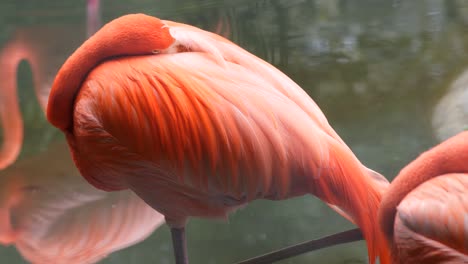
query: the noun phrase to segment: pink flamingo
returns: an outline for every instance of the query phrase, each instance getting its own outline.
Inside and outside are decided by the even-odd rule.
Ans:
[[[388,263],[389,251],[377,223],[377,213],[382,193],[388,183],[384,178],[363,166],[332,128],[315,102],[295,83],[274,67],[220,36],[191,26],[138,14],[124,16],[107,24],[80,47],[63,65],[54,82],[47,108],[47,119],[65,133],[76,164],[83,176],[96,187],[108,191],[131,189],[162,214],[171,228],[177,263],[188,263],[184,228],[188,217],[225,218],[228,213],[253,200],[260,198],[278,200],[308,194],[317,196],[332,206],[335,210],[360,227],[366,239],[371,263],[379,256],[381,263]]]
[[[392,248],[392,263],[408,264],[413,263],[468,263],[468,216],[468,130],[458,134],[422,154],[403,169],[384,194],[379,212],[379,220],[383,231]]]

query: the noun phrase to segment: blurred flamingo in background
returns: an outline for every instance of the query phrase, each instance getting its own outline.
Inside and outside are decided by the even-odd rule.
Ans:
[[[3,131],[3,142],[0,149],[0,169],[4,169],[16,160],[20,152],[23,139],[23,124],[18,102],[17,98],[16,71],[19,63],[25,58],[29,58],[31,67],[34,71],[38,71],[36,55],[30,52],[30,49],[21,41],[7,44],[0,52],[0,78],[2,82],[0,101],[0,119],[2,123]],[[40,83],[37,76],[34,76],[34,82],[36,87],[39,87]],[[16,39],[20,39],[23,37],[19,35]]]
[[[464,70],[450,85],[446,90],[444,95],[439,100],[434,109],[432,117],[432,125],[436,138],[441,141],[445,140],[454,135],[468,128],[468,70]]]
[[[424,153],[404,168],[391,184],[383,198],[379,214],[379,220],[383,230],[392,248],[392,263],[468,263],[468,216],[468,130],[449,139]]]
[[[377,224],[377,212],[382,194],[389,182],[385,178],[362,165],[352,152],[331,127],[315,102],[295,83],[274,67],[220,36],[187,25],[138,14],[124,16],[107,24],[71,55],[57,74],[48,102],[47,115],[49,121],[64,132],[80,173],[97,188],[108,191],[131,189],[151,206],[163,214],[171,230],[177,263],[188,263],[184,228],[188,217],[226,218],[228,213],[256,199],[281,200],[310,193],[322,199],[338,212],[361,228],[366,239],[371,264],[380,256],[380,263],[388,263],[389,254],[386,242]]]
[[[53,59],[66,47],[74,47],[74,42],[78,43],[74,37],[68,33],[72,31],[75,32],[80,30],[63,27],[48,27],[36,27],[17,29],[9,41],[0,51],[0,80],[2,80],[0,90],[0,119],[3,129],[3,142],[0,149],[0,170],[5,168],[15,161],[19,154],[22,146],[23,136],[23,122],[20,111],[17,96],[17,71],[19,64],[23,61],[27,61],[30,65],[33,76],[33,83],[40,106],[45,111],[47,104],[48,97],[52,84],[53,78],[60,65],[58,62],[64,59]],[[87,0],[87,36],[90,36],[99,29],[101,25],[99,0]],[[69,36],[63,39],[66,43],[55,41],[51,43],[49,39],[55,39],[57,36]]]
[[[50,28],[33,27],[24,29],[18,29],[11,39],[0,51],[0,79],[2,79],[0,111],[2,126],[4,131],[2,148],[0,152],[0,191],[0,243],[4,245],[14,245],[25,259],[34,264],[72,264],[95,263],[111,253],[134,244],[144,239],[165,221],[163,216],[152,209],[131,191],[126,191],[111,193],[100,191],[91,186],[80,176],[71,159],[69,151],[64,143],[56,143],[40,154],[17,162],[12,165],[21,150],[23,138],[23,123],[18,104],[16,77],[16,72],[20,61],[26,60],[31,68],[37,98],[41,107],[45,110],[53,76],[57,70],[54,66],[55,59],[50,55],[58,53],[58,47],[47,43],[54,35],[65,35],[71,29],[58,27]],[[99,11],[99,1],[88,2],[88,36],[100,28]],[[70,37],[67,41],[74,41]]]
[[[87,17],[86,15],[87,21],[86,20],[87,30],[87,37],[89,37],[95,33],[101,26],[102,25],[101,18],[100,4],[100,0],[87,0],[86,11],[87,9]]]
[[[44,152],[31,158],[21,160],[0,173],[0,243],[4,245],[13,244],[25,259],[32,263],[39,264],[76,264],[95,263],[111,253],[139,242],[147,237],[159,226],[164,222],[163,216],[144,203],[139,197],[129,190],[111,193],[98,190],[87,183],[79,174],[74,165],[65,142],[61,142],[51,146]]]
[[[36,27],[25,29],[18,29],[11,39],[0,51],[0,74],[2,81],[0,113],[4,133],[3,137],[4,141],[0,155],[0,168],[5,170],[0,172],[1,187],[0,240],[2,244],[14,244],[26,259],[34,263],[89,263],[98,261],[110,253],[138,242],[153,232],[163,221],[162,217],[129,191],[116,193],[112,195],[94,189],[80,178],[67,152],[65,145],[57,144],[38,156],[21,161],[10,168],[4,169],[15,161],[22,146],[23,134],[23,124],[18,104],[17,96],[16,73],[19,63],[24,60],[29,63],[33,76],[35,90],[40,106],[45,110],[53,76],[58,67],[50,66],[50,50],[58,51],[57,47],[50,45],[41,45],[43,39],[49,40],[52,36],[62,35],[71,29],[53,28],[45,28]],[[99,1],[88,0],[87,28],[88,36],[93,34],[100,26]],[[45,167],[44,164],[53,164]]]

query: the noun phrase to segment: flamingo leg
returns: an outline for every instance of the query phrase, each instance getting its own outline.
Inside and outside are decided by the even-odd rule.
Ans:
[[[171,232],[173,247],[175,259],[175,263],[178,264],[189,264],[188,257],[186,243],[185,228],[183,227],[181,228],[171,228]]]
[[[349,230],[337,233],[317,239],[301,243],[294,245],[275,251],[256,257],[236,263],[237,264],[267,264],[276,262],[285,259],[289,258],[312,251],[328,247],[362,240],[364,239],[362,233],[360,229],[356,228],[356,229]]]

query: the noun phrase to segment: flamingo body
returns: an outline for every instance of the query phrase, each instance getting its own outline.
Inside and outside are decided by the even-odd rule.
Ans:
[[[468,241],[468,220],[467,216],[468,206],[468,131],[460,133],[421,155],[414,161],[404,168],[390,186],[384,196],[379,213],[380,223],[392,249],[393,263],[468,263],[468,253],[466,245]]]
[[[409,194],[405,198],[398,207],[395,223],[395,247],[398,252],[398,263],[468,263],[468,251],[466,245],[468,238],[467,216],[468,206],[468,174],[463,174],[445,174],[422,184]]]
[[[383,264],[387,257],[386,246],[375,221],[381,193],[388,183],[383,177],[363,166],[331,127],[315,102],[294,82],[274,67],[222,37],[191,26],[138,14],[124,16],[107,24],[69,58],[59,72],[53,86],[48,106],[48,120],[65,133],[75,161],[82,175],[97,188],[112,191],[130,188],[154,208],[163,214],[171,227],[183,227],[188,217],[224,218],[229,212],[255,199],[280,200],[309,193],[318,196],[341,214],[361,227],[368,242],[371,263],[379,255]]]

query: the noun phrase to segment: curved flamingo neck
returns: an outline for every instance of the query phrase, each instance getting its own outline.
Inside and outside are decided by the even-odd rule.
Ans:
[[[78,92],[82,82],[90,71],[96,66],[103,61],[118,56],[129,56],[151,54],[155,51],[159,51],[167,49],[174,43],[174,39],[170,34],[169,29],[162,21],[157,18],[141,14],[133,14],[120,17],[110,22],[89,39],[70,56],[59,71],[53,84],[48,103],[47,110],[47,117],[50,123],[64,131],[71,131],[72,125],[74,100]]]
[[[379,221],[382,229],[388,241],[393,241],[393,229],[397,207],[407,194],[424,182],[440,175],[451,173],[464,173],[468,172],[468,130],[449,139],[437,146],[420,155],[417,159],[412,162],[403,169],[391,184],[389,188],[384,195],[379,210]]]
[[[0,51],[0,78],[1,82],[0,91],[0,121],[3,132],[3,141],[0,148],[0,170],[5,168],[14,162],[17,158],[21,150],[23,138],[23,123],[17,93],[17,71],[20,63],[24,60],[28,62],[31,68],[33,74],[34,86],[38,87],[39,83],[39,79],[37,75],[38,65],[38,57],[34,48],[29,45],[25,34],[21,31],[17,31],[11,40]]]

